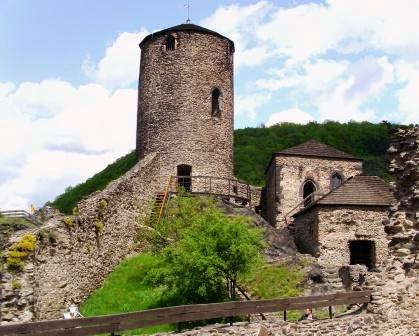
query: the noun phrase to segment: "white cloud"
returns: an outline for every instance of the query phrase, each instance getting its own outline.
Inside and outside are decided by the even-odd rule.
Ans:
[[[235,64],[236,68],[246,65],[252,66],[261,64],[264,61],[272,56],[268,46],[258,43],[255,33],[264,17],[268,14],[272,7],[270,3],[266,1],[261,1],[245,6],[241,6],[234,4],[227,6],[221,6],[211,15],[201,22],[202,25],[218,32],[233,40],[235,43],[236,52],[235,53]]]
[[[398,81],[401,85],[401,88],[397,91],[398,103],[398,110],[402,118],[401,122],[410,123],[419,123],[419,101],[417,97],[419,90],[419,64],[410,64],[402,61],[396,64],[396,73]]]
[[[25,82],[0,97],[0,125],[8,125],[0,133],[0,143],[2,155],[0,157],[0,208],[19,207],[27,208],[31,202],[39,204],[52,199],[69,185],[77,183],[89,177],[122,155],[135,148],[136,109],[137,91],[133,89],[121,89],[111,92],[96,83],[76,87],[64,81],[51,79],[36,83]]]
[[[266,126],[271,126],[279,123],[288,122],[296,123],[301,124],[306,124],[311,121],[315,121],[315,118],[309,114],[297,108],[291,108],[286,110],[285,110],[271,114],[269,118],[266,123]]]
[[[127,32],[121,33],[115,41],[106,49],[105,56],[96,64],[92,64],[90,57],[87,55],[82,67],[85,73],[90,79],[111,89],[125,87],[129,86],[138,80],[138,74],[140,58],[140,51],[139,44],[145,36],[149,34],[147,30],[143,28],[140,32],[131,33]]]
[[[322,3],[313,2],[286,6],[276,6],[273,2],[261,1],[242,6],[237,5],[221,6],[214,14],[202,21],[204,25],[221,32],[236,41],[236,67],[261,65],[268,60],[272,63],[277,61],[281,64],[276,71],[276,75],[269,74],[258,80],[254,91],[248,94],[259,96],[267,92],[282,91],[282,100],[290,101],[290,106],[311,105],[318,109],[321,119],[336,119],[342,121],[351,119],[364,120],[369,118],[373,121],[388,117],[375,110],[374,103],[394,82],[394,63],[403,60],[412,66],[419,56],[419,36],[416,32],[417,20],[419,16],[419,2],[415,0],[404,0],[396,2],[389,0],[328,0]],[[413,110],[416,108],[412,97],[417,84],[415,72],[413,70],[404,83],[404,89],[398,92],[395,96],[406,121],[411,120],[415,121]],[[260,104],[254,104],[255,99],[248,98],[252,103],[247,114],[253,118],[257,115]]]
[[[254,93],[246,95],[239,95],[241,96],[236,95],[235,100],[235,115],[244,117],[243,116],[247,117],[252,120],[255,120],[257,116],[257,109],[269,102],[271,98],[271,93],[267,92],[262,92],[260,93]]]

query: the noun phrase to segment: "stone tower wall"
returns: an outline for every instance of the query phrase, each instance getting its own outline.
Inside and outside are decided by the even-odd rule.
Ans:
[[[165,42],[168,35],[158,35],[142,44],[139,86],[137,132],[137,148],[140,158],[152,152],[160,153],[160,174],[164,183],[169,175],[177,175],[176,166],[182,164],[192,165],[192,175],[200,175],[226,177],[233,177],[233,124],[234,120],[233,93],[233,43],[225,38],[196,31],[179,31],[171,34],[176,37],[176,49],[167,52]],[[221,114],[217,117],[212,116],[212,92],[216,87],[221,91],[220,104]]]

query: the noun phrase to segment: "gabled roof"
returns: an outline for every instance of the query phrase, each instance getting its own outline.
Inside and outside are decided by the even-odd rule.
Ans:
[[[185,31],[192,31],[204,33],[213,35],[228,40],[231,44],[234,51],[234,42],[226,37],[216,32],[206,28],[193,24],[189,23],[185,23],[162,30],[152,33],[145,37],[139,45],[141,49],[145,42],[158,36],[166,34],[170,32]]]
[[[370,206],[391,206],[395,200],[393,195],[391,192],[388,184],[380,178],[376,176],[365,176],[359,175],[350,178],[337,188],[331,191],[307,207],[294,214],[293,217],[297,216],[308,211],[312,208],[318,205],[347,205]]]
[[[302,144],[277,152],[276,155],[287,155],[310,156],[326,157],[333,158],[344,159],[357,160],[361,160],[361,159],[332,147],[322,143],[315,140],[310,140]]]

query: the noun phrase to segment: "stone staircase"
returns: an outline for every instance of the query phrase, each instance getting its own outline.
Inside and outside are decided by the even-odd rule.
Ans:
[[[339,271],[338,271],[337,267],[324,267],[323,269],[322,267],[323,278],[325,282],[325,286],[329,287],[328,288],[328,291],[339,292],[344,292],[345,290],[342,280],[339,275]]]

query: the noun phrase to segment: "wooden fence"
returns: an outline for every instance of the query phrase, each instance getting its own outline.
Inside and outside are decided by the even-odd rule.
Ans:
[[[239,301],[221,303],[190,305],[153,309],[123,314],[64,320],[53,320],[0,326],[0,335],[37,335],[48,336],[75,335],[79,336],[103,333],[115,333],[119,331],[130,330],[143,327],[171,323],[175,323],[245,315],[252,314],[304,309],[308,308],[331,307],[331,306],[370,302],[371,291],[357,291],[359,292],[340,293],[324,295],[269,300]]]
[[[4,211],[0,211],[0,215],[5,216],[3,217],[19,218],[23,218],[31,222],[36,225],[42,225],[42,222],[35,217],[35,216],[24,210],[8,210]]]

